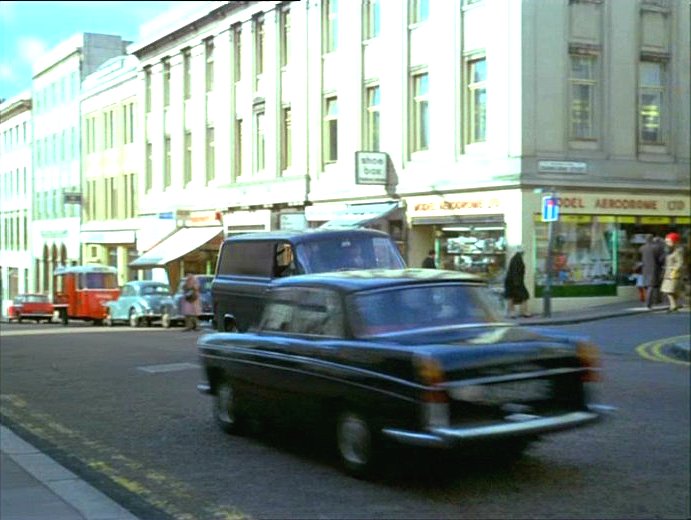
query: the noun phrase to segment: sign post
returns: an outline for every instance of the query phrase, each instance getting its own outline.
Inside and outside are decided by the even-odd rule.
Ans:
[[[551,317],[551,295],[553,268],[553,248],[554,222],[558,221],[559,215],[559,201],[557,197],[554,193],[542,197],[542,221],[548,223],[547,249],[545,271],[546,275],[545,284],[543,291],[543,317]]]

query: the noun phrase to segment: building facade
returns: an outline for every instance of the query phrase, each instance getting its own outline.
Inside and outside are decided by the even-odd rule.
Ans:
[[[174,283],[185,272],[212,273],[221,237],[238,232],[345,225],[377,227],[393,235],[410,266],[420,265],[430,247],[437,251],[437,266],[481,274],[499,288],[513,249],[523,245],[534,312],[549,280],[556,310],[633,297],[631,273],[639,245],[648,235],[679,231],[689,249],[690,167],[689,3],[682,0],[447,0],[316,0],[308,2],[192,2],[173,10],[141,27],[140,40],[127,47],[128,58],[116,58],[82,85],[80,81],[109,59],[124,54],[120,38],[108,36],[95,51],[95,35],[64,43],[35,68],[33,99],[34,225],[29,237],[39,291],[49,289],[51,268],[60,263],[99,261],[119,266],[121,278],[160,277]],[[542,220],[542,199],[549,194],[559,199],[560,217],[551,226]]]
[[[33,263],[30,246],[32,222],[32,135],[31,97],[29,92],[24,92],[0,104],[0,259],[0,296],[2,304],[2,315],[4,316],[8,305],[17,294],[31,292],[34,286],[33,271]]]
[[[127,265],[137,257],[136,238],[139,229],[138,208],[139,173],[143,161],[139,140],[135,137],[141,131],[137,126],[138,97],[137,92],[137,59],[130,55],[122,55],[109,59],[83,81],[81,90],[82,166],[82,221],[80,238],[83,263],[109,265],[118,269],[118,279],[120,286],[138,274]]]
[[[387,210],[369,223],[394,235],[411,265],[419,265],[429,248],[437,249],[439,266],[480,273],[499,285],[513,246],[525,246],[530,294],[539,297],[546,280],[547,224],[540,219],[542,197],[549,192],[560,198],[562,218],[554,225],[552,280],[557,308],[629,297],[629,274],[643,236],[676,230],[689,235],[689,4],[678,0],[640,0],[628,3],[599,0],[544,1],[462,0],[448,2],[367,0],[355,2],[325,0],[314,2],[259,2],[198,5],[198,11],[135,45],[132,51],[140,60],[147,154],[142,202],[151,214],[188,210],[221,211],[224,232],[314,226],[377,206]]]
[[[125,42],[118,36],[83,33],[69,38],[44,55],[33,67],[32,97],[33,101],[33,188],[34,202],[32,249],[37,279],[37,291],[52,292],[52,275],[56,266],[82,263],[80,230],[83,195],[81,191],[81,145],[80,92],[83,79],[97,69],[104,61],[125,53]]]

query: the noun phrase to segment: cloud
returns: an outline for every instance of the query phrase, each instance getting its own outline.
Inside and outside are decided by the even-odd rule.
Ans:
[[[37,59],[46,53],[48,46],[43,40],[33,37],[22,37],[18,39],[17,44],[18,52],[19,56],[30,63],[34,63]]]

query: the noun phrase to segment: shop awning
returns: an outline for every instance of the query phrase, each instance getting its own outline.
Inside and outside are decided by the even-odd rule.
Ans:
[[[338,228],[343,229],[362,227],[374,221],[385,218],[399,207],[399,203],[396,200],[391,202],[356,204],[352,204],[337,213],[334,219],[327,221],[319,227],[324,228],[334,229]]]
[[[163,267],[170,262],[176,260],[190,252],[197,249],[214,238],[222,232],[222,227],[218,226],[210,227],[188,227],[180,228],[160,242],[151,249],[128,265],[133,268],[145,269],[157,267]]]

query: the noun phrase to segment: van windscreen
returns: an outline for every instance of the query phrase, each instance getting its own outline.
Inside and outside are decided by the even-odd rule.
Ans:
[[[345,238],[329,238],[298,244],[296,248],[297,257],[306,272],[316,273],[342,270],[380,268],[400,269],[405,267],[401,255],[393,242],[388,237],[349,237]]]

